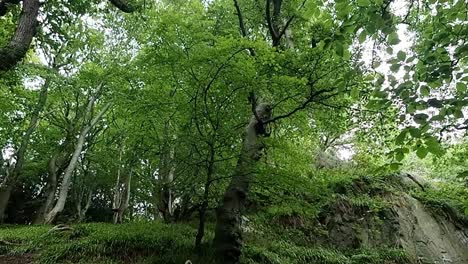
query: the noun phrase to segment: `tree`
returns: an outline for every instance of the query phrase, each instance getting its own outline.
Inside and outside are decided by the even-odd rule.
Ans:
[[[0,61],[3,61],[0,65],[0,71],[6,71],[11,69],[20,61],[24,58],[31,45],[33,38],[38,30],[37,28],[38,24],[37,19],[40,13],[40,4],[39,0],[4,0],[0,2],[0,17],[5,16],[9,10],[11,5],[16,5],[23,1],[21,14],[17,22],[17,26],[14,34],[9,43],[0,49]],[[123,0],[109,0],[112,4],[123,12],[130,13],[136,9]],[[67,2],[67,5],[74,5],[71,4]]]

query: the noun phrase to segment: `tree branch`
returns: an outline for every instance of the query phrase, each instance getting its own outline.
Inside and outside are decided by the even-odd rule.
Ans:
[[[239,5],[237,0],[232,0],[234,1],[234,5],[236,9],[237,15],[242,36],[245,38],[247,38],[247,33],[243,19],[243,16]],[[249,48],[250,55],[255,56],[256,56],[255,52],[253,48]]]
[[[40,5],[39,0],[23,0],[23,7],[14,36],[6,46],[0,49],[0,71],[5,71],[9,70],[15,66],[19,61],[23,59],[27,52],[29,48],[33,38],[36,32],[37,20]]]
[[[131,13],[135,11],[135,8],[132,6],[128,4],[126,0],[109,0],[113,5],[123,12],[127,13]]]

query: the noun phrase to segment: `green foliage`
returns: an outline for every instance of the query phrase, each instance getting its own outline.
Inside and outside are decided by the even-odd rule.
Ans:
[[[352,252],[343,253],[332,249],[304,247],[296,246],[283,241],[279,242],[273,242],[264,247],[248,246],[243,253],[246,260],[242,263],[269,263],[273,264],[288,263],[306,263],[329,264],[357,264],[374,263],[379,264],[390,263],[401,264],[408,263],[408,258],[401,250],[395,249],[385,249],[359,250]],[[277,253],[281,251],[281,255]]]
[[[415,193],[415,196],[426,205],[434,210],[439,213],[446,216],[454,221],[459,221],[465,224],[468,224],[468,190],[465,185],[461,184],[447,183],[441,183],[437,184],[434,188],[430,188],[425,191],[420,191]]]
[[[154,263],[182,263],[193,257],[192,245],[195,230],[191,226],[181,225],[166,225],[162,223],[141,222],[121,225],[101,224],[87,224],[72,226],[75,230],[48,233],[49,227],[44,226],[34,227],[13,227],[0,230],[0,239],[12,242],[19,242],[24,245],[11,250],[9,254],[21,254],[25,252],[39,253],[38,263],[68,263],[72,262],[87,263],[105,263],[114,262],[118,263],[134,256],[140,264],[149,259]]]

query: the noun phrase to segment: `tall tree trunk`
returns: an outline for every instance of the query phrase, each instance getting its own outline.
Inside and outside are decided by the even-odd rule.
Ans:
[[[174,212],[173,200],[174,200],[173,194],[171,189],[171,185],[173,181],[174,177],[175,170],[174,161],[174,148],[166,145],[163,149],[161,157],[158,178],[160,185],[158,192],[158,196],[159,200],[158,203],[158,207],[159,211],[163,218],[165,222],[170,222],[173,216]]]
[[[53,222],[58,214],[62,212],[64,208],[67,199],[69,188],[71,184],[71,179],[74,172],[78,163],[78,160],[84,145],[86,137],[91,128],[99,121],[106,111],[110,108],[111,104],[107,103],[101,110],[97,115],[89,124],[85,124],[83,127],[77,142],[75,146],[75,149],[71,159],[64,173],[61,183],[60,188],[59,195],[54,207],[50,211],[46,213],[45,218],[45,223],[49,224]],[[97,98],[93,96],[89,101],[86,112],[86,116],[91,114],[94,103]]]
[[[213,142],[209,143],[210,151],[208,161],[207,176],[204,188],[204,192],[202,202],[199,208],[199,223],[195,243],[195,248],[199,254],[201,252],[201,243],[204,236],[206,216],[206,212],[209,204],[209,193],[212,181],[212,176],[214,171],[215,153]]]
[[[218,263],[229,264],[237,264],[240,260],[242,241],[241,219],[245,208],[246,198],[249,190],[249,186],[253,176],[256,163],[260,159],[263,146],[258,137],[266,135],[266,128],[262,121],[270,120],[271,114],[271,107],[267,104],[260,104],[255,109],[256,113],[246,128],[246,132],[240,155],[229,185],[224,195],[221,206],[217,209],[217,221],[215,231],[215,237],[213,242],[215,249]]]
[[[16,163],[13,167],[10,172],[6,173],[5,177],[0,184],[0,195],[1,199],[0,204],[0,222],[3,222],[5,217],[5,211],[9,201],[11,193],[15,186],[24,164],[25,157],[28,147],[30,143],[30,139],[32,135],[35,131],[39,123],[40,115],[43,110],[47,100],[49,82],[47,79],[43,86],[42,85],[38,100],[32,113],[30,121],[27,129],[22,139],[19,147],[15,155]]]
[[[122,198],[122,191],[123,193],[121,180],[122,168],[122,164],[123,148],[121,145],[119,153],[119,161],[118,166],[116,183],[114,189],[114,193],[112,206],[113,216],[113,223],[116,224],[118,223],[118,212]]]
[[[132,175],[133,171],[131,169],[126,177],[124,177],[123,181],[118,183],[119,193],[113,198],[117,200],[115,201],[114,202],[114,207],[113,209],[114,213],[113,220],[114,224],[121,223],[123,222],[123,217],[129,205],[130,196],[131,190],[131,183]]]
[[[39,0],[23,0],[23,6],[16,30],[12,38],[8,44],[4,47],[0,49],[0,71],[5,71],[10,69],[14,67],[16,63],[23,59],[27,52],[29,48],[33,38],[36,32],[37,20],[40,5]]]
[[[58,179],[61,174],[65,171],[66,167],[69,162],[71,158],[71,152],[74,149],[69,149],[73,147],[73,136],[67,136],[64,142],[48,161],[48,176],[46,184],[44,188],[44,193],[45,201],[38,210],[32,224],[45,224],[45,213],[49,212],[52,208],[55,197],[57,191],[58,183]]]

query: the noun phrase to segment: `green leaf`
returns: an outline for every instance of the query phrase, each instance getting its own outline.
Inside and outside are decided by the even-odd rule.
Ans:
[[[428,86],[423,85],[423,86],[420,87],[420,91],[421,95],[425,96],[429,96],[430,94],[430,90]]]
[[[441,146],[437,139],[433,138],[435,137],[431,137],[425,141],[426,147],[427,145],[427,150],[432,153],[438,156],[439,156],[444,153]]]
[[[397,54],[397,59],[398,57],[399,61],[404,61],[406,58],[406,53],[402,51],[399,51]]]
[[[400,148],[398,151],[397,149],[396,155],[396,159],[397,161],[401,161],[403,160],[405,155],[404,154],[402,150]]]
[[[357,2],[359,6],[364,6],[362,7],[369,6],[371,5],[371,1],[369,0],[358,0]]]
[[[456,109],[454,112],[454,117],[457,118],[463,118],[464,116],[463,112],[459,109]]]
[[[418,128],[412,127],[410,127],[409,130],[410,135],[414,138],[420,138],[421,136],[421,132]]]
[[[338,56],[343,57],[344,49],[343,50],[343,45],[339,42],[338,41],[335,45],[335,51]]]
[[[467,88],[467,85],[465,83],[459,82],[456,84],[456,88],[457,92],[461,93],[465,93]]]
[[[397,64],[393,64],[390,66],[390,70],[393,72],[397,72],[399,69],[401,65],[398,63]]]
[[[367,39],[367,35],[368,35],[366,31],[367,30],[362,30],[361,34],[360,32],[358,39],[360,44],[361,42],[361,44]]]
[[[421,113],[422,114],[417,114],[413,116],[414,121],[418,124],[425,124],[427,122],[428,116],[427,114]]]
[[[388,35],[388,41],[389,45],[397,45],[400,41],[397,33],[395,32],[394,32]]]
[[[427,101],[427,102],[429,106],[437,108],[442,108],[443,106],[443,102],[435,98],[432,98]]]
[[[402,164],[400,163],[391,163],[390,165],[390,169],[393,170],[398,170]]]
[[[407,130],[403,130],[396,138],[396,144],[398,145],[402,145],[404,142],[406,138]]]
[[[350,93],[351,98],[356,99],[360,98],[359,97],[359,89],[356,87],[354,87],[351,91],[351,95]]]
[[[418,148],[416,152],[417,156],[421,159],[423,159],[427,156],[428,152],[427,148],[423,147],[425,146],[422,146],[418,147]]]

